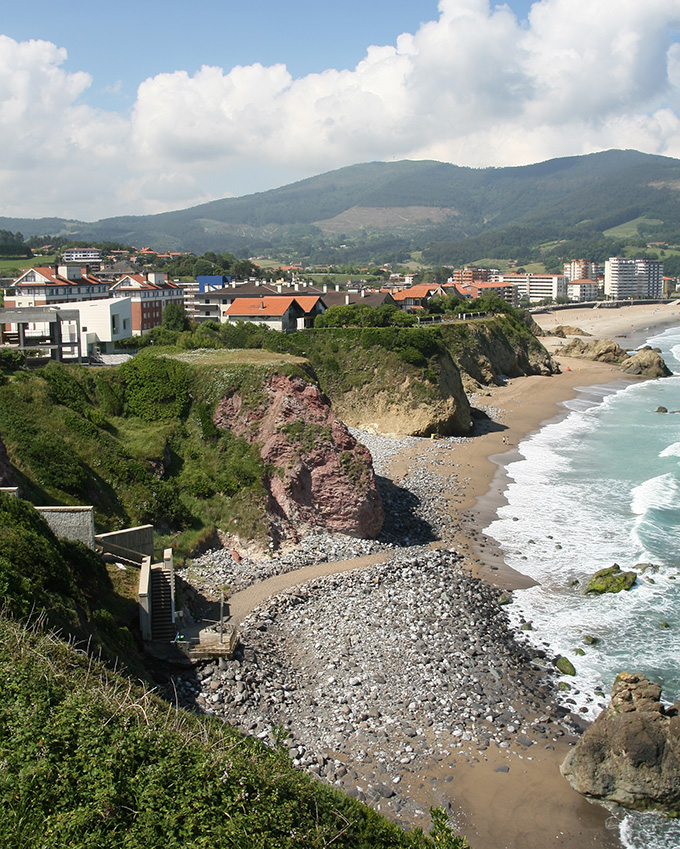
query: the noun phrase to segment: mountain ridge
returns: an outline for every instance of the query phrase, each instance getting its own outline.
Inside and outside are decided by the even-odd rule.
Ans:
[[[235,198],[223,198],[184,209],[144,216],[120,216],[88,222],[53,217],[38,219],[0,217],[0,228],[22,231],[25,236],[67,235],[74,240],[97,241],[111,240],[142,246],[199,252],[211,251],[256,252],[296,243],[333,244],[345,238],[396,237],[412,249],[422,249],[433,242],[465,239],[513,226],[528,227],[539,224],[558,237],[561,229],[575,226],[594,233],[641,216],[660,220],[669,226],[680,226],[680,160],[631,150],[612,150],[579,156],[565,157],[523,166],[475,169],[432,160],[362,163],[327,172],[282,187]]]

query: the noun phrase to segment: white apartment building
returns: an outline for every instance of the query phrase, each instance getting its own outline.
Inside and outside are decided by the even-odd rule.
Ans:
[[[597,263],[582,259],[569,261],[563,264],[564,275],[569,281],[584,280],[596,281],[600,273],[600,268]]]
[[[492,281],[500,283],[509,283],[518,287],[520,298],[527,297],[532,304],[547,299],[555,300],[567,297],[567,278],[563,275],[545,275],[529,273],[523,274],[495,275]]]
[[[662,296],[663,290],[663,263],[658,260],[628,258],[630,257],[611,257],[605,264],[605,295],[615,300],[635,298],[657,298]]]
[[[77,262],[83,262],[87,263],[94,262],[101,262],[102,258],[101,250],[96,248],[91,247],[89,248],[72,248],[64,250],[62,256],[64,263]]]

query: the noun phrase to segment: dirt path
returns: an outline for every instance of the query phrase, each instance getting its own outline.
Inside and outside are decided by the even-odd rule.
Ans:
[[[349,560],[320,563],[272,577],[251,586],[234,594],[229,600],[229,622],[238,627],[248,614],[264,601],[282,591],[316,578],[353,570],[384,562],[392,556],[390,552],[380,552]]]

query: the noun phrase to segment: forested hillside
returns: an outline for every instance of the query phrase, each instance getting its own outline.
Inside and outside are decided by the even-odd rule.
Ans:
[[[206,251],[232,251],[240,256],[273,253],[320,263],[401,260],[422,249],[427,262],[440,263],[472,262],[494,254],[495,243],[533,246],[553,240],[581,242],[601,239],[605,230],[640,218],[639,236],[652,231],[661,238],[675,233],[680,225],[680,161],[626,150],[557,159],[525,167],[473,169],[432,161],[375,162],[351,166],[273,190],[239,198],[227,198],[180,211],[148,216],[124,216],[91,223],[51,219],[36,220],[0,218],[0,226],[29,236],[52,234],[93,241],[114,240],[118,242],[202,253]]]

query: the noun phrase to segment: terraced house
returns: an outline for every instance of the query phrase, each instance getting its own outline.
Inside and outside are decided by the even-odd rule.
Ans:
[[[132,335],[139,335],[161,324],[163,310],[168,304],[173,303],[183,306],[184,300],[183,289],[168,279],[168,274],[160,272],[127,274],[110,286],[110,295],[114,298],[130,297],[131,303]]]
[[[107,284],[89,273],[88,269],[79,265],[60,265],[45,267],[32,267],[17,278],[5,296],[5,304],[6,308],[49,306],[54,304],[71,303],[109,297],[109,289]]]

